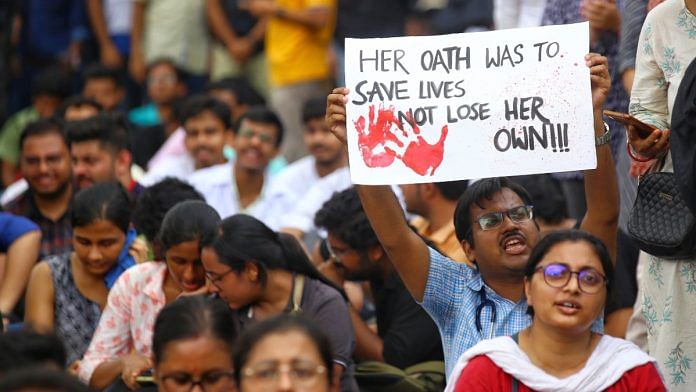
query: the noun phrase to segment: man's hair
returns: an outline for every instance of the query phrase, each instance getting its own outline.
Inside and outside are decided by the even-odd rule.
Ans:
[[[39,73],[32,82],[32,96],[34,97],[43,95],[57,98],[64,99],[70,95],[72,91],[71,81],[69,75],[59,67],[51,67]]]
[[[98,79],[111,79],[117,87],[123,87],[124,85],[123,81],[120,75],[118,70],[113,68],[108,67],[100,63],[93,63],[87,67],[83,73],[83,78],[86,84],[89,80]]]
[[[470,185],[459,200],[454,215],[455,233],[459,241],[466,240],[473,246],[474,246],[472,225],[471,208],[474,204],[483,209],[481,204],[484,200],[491,200],[494,195],[506,188],[508,188],[520,197],[525,205],[532,205],[532,199],[523,187],[505,177],[497,177],[495,178],[488,178],[477,181]]]
[[[103,112],[103,106],[94,100],[90,98],[85,97],[81,95],[73,95],[66,100],[56,113],[56,116],[64,119],[66,113],[68,109],[74,107],[91,106],[99,112]]]
[[[238,133],[238,128],[244,120],[247,120],[260,123],[274,125],[277,131],[275,147],[279,147],[282,143],[284,134],[284,129],[281,121],[274,111],[264,106],[254,106],[247,111],[240,119],[237,127],[233,127],[232,129],[235,134]]]
[[[230,108],[226,104],[215,98],[207,95],[196,95],[187,99],[182,106],[180,117],[182,125],[189,119],[199,115],[206,111],[209,111],[223,123],[226,130],[232,128]]]
[[[249,83],[246,79],[237,77],[232,78],[226,78],[206,85],[204,90],[207,94],[212,90],[225,90],[230,92],[235,95],[236,99],[239,104],[252,106],[265,105],[265,100]]]
[[[194,200],[205,201],[204,197],[190,185],[184,182],[174,178],[165,178],[165,179],[145,189],[141,195],[137,199],[132,219],[138,233],[144,234],[147,239],[151,242],[155,242],[163,220],[167,212],[178,203],[188,200]]]
[[[25,366],[54,364],[57,368],[64,368],[66,365],[66,352],[62,342],[55,334],[44,334],[36,332],[30,329],[15,331],[10,331],[0,335],[0,374],[7,374],[11,371]]]
[[[122,116],[114,115],[106,113],[102,113],[87,119],[69,122],[66,126],[66,132],[68,144],[97,140],[103,149],[107,149],[114,153],[123,150],[129,150],[129,143],[126,123]]]
[[[308,99],[303,106],[302,116],[303,122],[307,122],[312,119],[317,118],[324,119],[326,112],[326,97],[313,97]]]
[[[177,83],[183,83],[186,79],[188,75],[185,71],[178,66],[171,58],[161,57],[163,58],[158,58],[148,64],[147,69],[148,76],[152,70],[156,67],[163,65],[167,66],[173,69],[176,75]]]
[[[341,192],[335,193],[322,207],[317,213],[315,217],[315,225],[328,231],[355,250],[364,251],[376,245],[379,245],[379,241],[365,213],[355,188],[351,187]]]
[[[561,222],[565,219],[569,218],[566,201],[563,196],[563,193],[560,184],[549,174],[534,175],[522,176],[511,178],[511,180],[523,186],[529,193],[534,203],[534,216],[550,224],[556,224]]]
[[[7,392],[37,391],[54,392],[88,392],[90,389],[76,378],[71,376],[60,370],[39,366],[29,367],[15,370],[0,379],[0,391]]]
[[[20,151],[22,150],[27,138],[31,137],[48,135],[53,133],[59,136],[68,146],[63,128],[63,121],[54,117],[50,118],[40,119],[29,124],[25,127],[20,136],[19,143]]]
[[[459,180],[461,181],[456,181],[438,182],[434,184],[438,189],[444,198],[451,201],[456,201],[460,199],[460,198],[468,188],[468,180]]]

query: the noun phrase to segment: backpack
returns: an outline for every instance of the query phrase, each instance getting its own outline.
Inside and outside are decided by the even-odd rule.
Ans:
[[[445,366],[443,361],[432,361],[420,363],[409,367],[403,370],[391,365],[382,362],[372,361],[368,361],[356,365],[355,374],[355,378],[362,392],[442,392],[446,384]]]

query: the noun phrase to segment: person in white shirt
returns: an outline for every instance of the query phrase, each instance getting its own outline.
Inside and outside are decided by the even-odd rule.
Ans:
[[[307,101],[304,106],[302,115],[304,127],[303,137],[305,145],[310,154],[291,164],[276,176],[270,186],[268,194],[268,201],[274,208],[274,217],[265,223],[277,231],[282,218],[293,210],[304,198],[316,183],[341,168],[347,167],[347,155],[340,143],[332,134],[325,121],[325,114],[326,106],[324,97],[317,97]]]
[[[185,102],[182,110],[181,119],[185,133],[184,144],[188,154],[171,156],[165,159],[148,173],[142,181],[144,185],[148,186],[156,183],[167,177],[172,177],[186,181],[194,171],[224,163],[226,160],[223,153],[225,144],[232,141],[231,118],[229,108],[222,102],[212,97],[204,95],[198,95],[190,98]]]
[[[264,221],[273,213],[265,201],[269,181],[266,170],[270,161],[278,154],[283,138],[283,127],[277,115],[267,107],[252,107],[241,119],[238,129],[233,129],[232,147],[237,151],[236,161],[230,163],[217,165],[196,171],[189,178],[189,182],[205,197],[207,202],[216,209],[219,214],[223,218],[239,213],[245,213],[253,216],[260,220]]]

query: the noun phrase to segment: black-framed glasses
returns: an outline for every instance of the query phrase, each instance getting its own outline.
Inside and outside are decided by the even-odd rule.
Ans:
[[[280,380],[282,374],[287,374],[293,386],[301,388],[307,388],[315,386],[322,376],[327,371],[326,367],[307,360],[295,360],[290,363],[280,363],[277,361],[266,361],[249,366],[242,370],[242,377],[252,382],[255,386],[254,391],[274,391]]]
[[[218,275],[214,275],[209,272],[205,272],[206,277],[210,282],[216,286],[218,286],[220,282],[224,279],[225,276],[234,271],[233,269],[228,269],[227,271],[223,273]]]
[[[590,266],[577,271],[571,270],[569,266],[563,263],[552,263],[547,265],[537,267],[534,272],[543,271],[544,280],[547,285],[556,288],[561,288],[566,286],[574,273],[576,275],[579,289],[584,293],[589,294],[597,294],[608,283],[608,279],[598,271]]]
[[[205,392],[233,391],[233,382],[234,372],[231,370],[215,370],[204,373],[200,378],[196,379],[191,375],[187,373],[174,373],[163,375],[160,380],[167,391],[182,392],[191,392],[197,385]]]
[[[514,207],[506,211],[502,211],[489,213],[483,215],[476,220],[482,230],[491,230],[501,226],[506,215],[512,222],[521,223],[533,219],[533,206],[529,205],[523,205]]]

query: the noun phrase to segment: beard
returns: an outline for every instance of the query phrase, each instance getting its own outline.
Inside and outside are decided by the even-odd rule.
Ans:
[[[69,190],[71,186],[70,181],[65,181],[64,183],[59,185],[55,190],[48,192],[39,192],[32,188],[33,193],[43,199],[48,200],[54,200],[58,199],[62,196]]]

